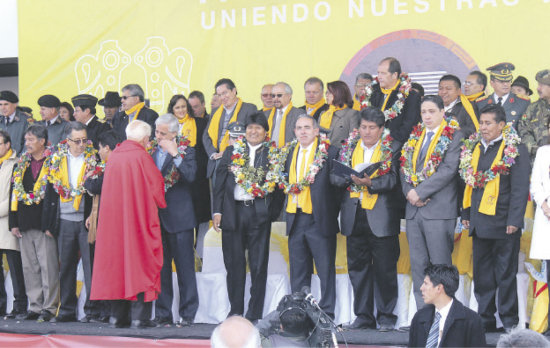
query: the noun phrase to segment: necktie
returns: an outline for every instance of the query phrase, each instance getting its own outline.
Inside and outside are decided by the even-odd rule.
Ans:
[[[301,160],[299,172],[297,176],[298,180],[297,180],[298,182],[303,179],[305,167],[307,160],[306,156],[307,150],[308,149],[301,149]]]
[[[276,142],[277,145],[279,145],[279,136],[281,123],[282,117],[282,110],[280,109],[278,109],[276,113],[275,119],[275,123],[273,126],[272,140]]]
[[[441,315],[439,312],[436,312],[433,323],[430,329],[429,334],[427,339],[426,348],[435,348],[438,346],[439,332],[439,326]]]
[[[502,106],[502,100],[503,98],[502,97],[498,97],[498,101],[497,104],[501,106]]]
[[[423,145],[421,149],[420,155],[419,155],[418,159],[424,159],[425,157],[431,142],[432,136],[433,138],[434,132],[432,131],[428,131],[426,137],[427,135],[427,139],[426,141]]]

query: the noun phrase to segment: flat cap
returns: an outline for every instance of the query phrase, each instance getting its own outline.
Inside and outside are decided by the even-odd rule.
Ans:
[[[539,71],[536,75],[536,81],[543,84],[550,85],[550,69],[546,69]]]
[[[48,107],[53,108],[60,107],[61,102],[60,101],[56,96],[47,94],[49,95],[44,95],[39,98],[38,101],[38,105],[44,107]]]
[[[507,62],[503,62],[498,64],[497,64],[487,68],[487,69],[490,73],[491,77],[494,77],[492,78],[505,82],[513,81],[512,71],[516,68],[515,67],[512,63]]]
[[[19,101],[19,100],[16,94],[11,91],[7,90],[5,90],[0,92],[0,100],[4,100],[11,103],[18,103]]]
[[[95,107],[97,103],[98,99],[95,96],[87,94],[81,94],[72,98],[71,100],[74,107],[81,106],[86,106]]]
[[[242,135],[245,135],[245,127],[239,122],[231,122],[228,126],[228,130],[231,137],[238,137]]]

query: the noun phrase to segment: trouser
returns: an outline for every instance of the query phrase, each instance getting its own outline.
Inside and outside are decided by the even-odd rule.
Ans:
[[[151,318],[152,310],[152,302],[144,302],[144,293],[138,293],[136,301],[122,300],[112,300],[110,305],[111,309],[111,316],[122,322],[128,321],[129,319],[134,320],[148,320]]]
[[[250,298],[246,318],[252,321],[262,318],[266,287],[270,236],[270,222],[266,219],[258,219],[254,203],[250,202],[246,205],[242,202],[236,201],[236,230],[222,229],[222,247],[225,265],[227,272],[227,287],[231,308],[230,315],[242,315],[244,311],[244,298],[246,275],[246,262],[245,251],[248,250],[248,259],[251,278]]]
[[[424,303],[420,289],[424,279],[424,271],[427,266],[431,264],[452,264],[452,253],[454,245],[454,232],[456,224],[456,219],[425,219],[418,211],[416,215],[413,219],[407,219],[406,224],[406,231],[410,252],[411,271],[413,280],[413,287],[417,310],[423,307]]]
[[[55,239],[47,236],[44,232],[37,230],[28,230],[21,233],[20,245],[25,287],[29,303],[29,307],[30,311],[38,313],[43,310],[47,310],[53,315],[55,315],[59,304],[59,265],[57,247]]]
[[[0,249],[0,270],[4,269],[3,260],[3,254],[5,254],[9,267],[12,283],[13,293],[14,297],[13,308],[13,313],[22,313],[26,311],[28,307],[28,302],[25,288],[21,255],[20,251],[7,249]],[[7,305],[7,294],[5,290],[5,285],[4,272],[0,271],[0,313],[6,313]]]
[[[346,238],[347,249],[348,271],[354,292],[354,313],[362,321],[374,326],[376,322],[387,325],[394,325],[398,317],[393,313],[398,297],[397,272],[397,262],[400,254],[398,235],[382,237],[377,237],[371,230],[365,210],[358,205],[352,234]],[[377,315],[377,320],[374,316],[374,302],[376,303]]]
[[[194,244],[194,234],[192,229],[176,233],[169,233],[161,226],[163,247],[163,265],[161,271],[161,291],[155,304],[155,317],[166,318],[173,320],[171,311],[173,298],[172,277],[172,260],[174,260],[177,275],[179,291],[179,314],[181,318],[192,321],[194,318],[198,308],[198,295],[195,272],[195,264],[193,242]]]
[[[311,277],[313,273],[313,261],[315,264],[321,287],[321,299],[319,303],[320,308],[333,318],[336,298],[335,271],[336,241],[336,234],[328,236],[321,235],[312,214],[299,212],[295,214],[293,226],[288,239],[290,269],[291,287],[291,291],[296,292],[301,291],[304,286],[311,287]]]

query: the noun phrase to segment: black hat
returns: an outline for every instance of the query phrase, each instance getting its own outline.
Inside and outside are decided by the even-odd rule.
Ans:
[[[508,82],[513,80],[512,72],[515,68],[515,66],[511,63],[507,62],[503,62],[495,65],[488,68],[487,69],[490,73],[491,77],[499,81]]]
[[[245,128],[240,122],[236,121],[237,122],[232,122],[228,125],[228,129],[230,136],[235,138],[245,134]]]
[[[120,107],[121,105],[121,98],[118,92],[108,91],[107,91],[104,98],[100,100],[99,100],[98,104],[105,107]]]
[[[71,100],[74,107],[81,106],[86,106],[95,107],[97,103],[98,99],[94,96],[87,94],[81,94],[72,98]]]
[[[56,96],[52,95],[42,95],[38,100],[38,105],[43,107],[47,107],[54,108],[60,107],[61,102],[60,101]]]
[[[247,117],[245,127],[249,127],[247,126],[251,124],[256,124],[261,126],[267,131],[269,131],[269,126],[267,118],[263,112],[261,111],[252,114]]]
[[[19,100],[16,94],[8,90],[5,90],[0,92],[0,100],[4,100],[10,103],[18,103],[19,101]]]
[[[534,93],[533,92],[529,87],[529,83],[527,79],[523,76],[520,75],[514,80],[511,86],[518,86],[523,88],[527,91],[528,95],[529,96],[530,96]]]

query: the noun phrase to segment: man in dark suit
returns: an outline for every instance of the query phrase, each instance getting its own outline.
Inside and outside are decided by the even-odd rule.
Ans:
[[[278,147],[282,147],[287,143],[291,141],[295,138],[294,132],[293,132],[296,120],[298,116],[306,113],[302,110],[292,105],[292,88],[286,82],[277,82],[272,88],[272,93],[274,108],[271,109],[264,112],[268,120],[270,127],[269,137],[276,143]]]
[[[381,143],[388,139],[383,137],[385,120],[382,111],[376,108],[370,107],[362,110],[359,131],[360,136],[351,153],[358,153],[357,161],[353,161],[351,155],[349,165],[360,171],[365,163],[376,163],[384,161],[391,161],[391,168],[381,176],[378,170],[372,177],[366,175],[360,178],[352,175],[353,182],[347,181],[344,187],[355,184],[353,191],[343,193],[340,221],[342,234],[346,236],[348,268],[349,275],[354,291],[354,311],[357,318],[348,328],[352,329],[375,328],[378,321],[381,332],[393,329],[397,318],[393,313],[398,298],[397,271],[396,267],[399,254],[400,211],[402,211],[400,196],[399,171],[400,144],[395,141],[385,144]],[[379,157],[374,158],[376,151],[387,151]],[[377,315],[375,320],[373,302],[376,301]],[[332,176],[330,181],[337,183],[336,177]]]
[[[53,95],[42,95],[38,100],[38,104],[40,107],[40,113],[43,120],[39,122],[46,127],[48,134],[49,143],[53,146],[57,145],[60,141],[64,139],[64,134],[66,123],[59,115],[59,110],[61,103],[57,97]]]
[[[321,289],[321,300],[318,306],[333,318],[336,297],[335,288],[335,273],[336,235],[338,231],[338,224],[337,220],[338,208],[336,187],[331,185],[329,175],[332,168],[332,160],[337,157],[338,149],[323,143],[319,137],[319,125],[312,116],[302,115],[296,120],[295,133],[298,143],[290,148],[288,154],[285,165],[285,173],[289,178],[288,184],[302,186],[299,193],[288,193],[286,209],[286,230],[288,237],[291,288],[292,292],[301,291],[304,286],[310,287],[314,261],[320,279]],[[306,185],[298,185],[302,178],[312,175],[312,170],[316,165],[321,167],[315,176],[313,183]],[[320,155],[325,151],[327,155]],[[315,164],[323,159],[322,163]]]
[[[118,112],[121,105],[121,98],[118,92],[114,91],[107,91],[104,98],[99,100],[98,104],[103,107],[105,117],[104,119],[108,124],[112,126],[113,119],[116,113]]]
[[[248,259],[251,276],[250,301],[245,317],[251,321],[262,319],[266,285],[271,223],[278,215],[282,204],[281,196],[277,190],[270,194],[267,190],[262,194],[248,189],[252,184],[263,185],[269,166],[270,157],[269,150],[270,144],[265,141],[269,127],[264,114],[260,111],[249,116],[246,121],[246,138],[228,147],[224,153],[216,172],[216,181],[214,193],[213,225],[216,231],[222,233],[222,247],[227,276],[227,288],[231,308],[229,315],[242,315],[244,311],[244,291],[246,276],[246,263],[245,252],[248,248]],[[235,166],[244,173],[249,173],[242,184],[236,184],[234,170]],[[244,159],[243,163],[234,163],[233,158]]]
[[[400,85],[401,66],[398,60],[392,57],[389,57],[382,60],[378,66],[378,73],[377,78],[379,82],[373,89],[372,95],[370,97],[370,102],[371,106],[377,107],[384,111],[392,108],[395,103],[399,100],[398,97]],[[420,120],[420,97],[415,91],[411,90],[408,96],[405,98],[403,107],[394,119],[386,121],[386,127],[390,129],[392,137],[402,143],[407,140],[412,129]]]
[[[95,116],[96,111],[95,107],[97,103],[97,98],[94,96],[86,94],[81,94],[72,98],[72,102],[74,107],[74,116],[76,120],[86,126],[87,138],[91,140],[96,150],[99,149],[98,138],[100,134],[111,129],[110,125],[102,120],[100,120]]]
[[[121,110],[116,113],[112,122],[113,129],[117,132],[118,137],[122,140],[126,140],[126,134],[125,130],[127,125],[134,120],[140,120],[149,124],[152,128],[152,137],[154,134],[155,121],[158,117],[158,113],[149,108],[145,105],[144,90],[137,84],[128,84],[122,88],[121,104]]]
[[[183,326],[188,326],[193,322],[198,306],[198,296],[194,266],[194,231],[196,220],[192,197],[192,185],[195,180],[197,166],[195,158],[195,148],[188,146],[185,150],[180,148],[178,144],[178,120],[171,114],[166,114],[159,117],[156,121],[155,137],[158,144],[152,151],[152,156],[161,173],[165,178],[173,171],[177,171],[177,181],[168,184],[165,179],[166,190],[165,197],[168,207],[159,210],[163,247],[163,266],[161,270],[161,291],[155,305],[156,323],[162,325],[171,325],[173,321],[171,308],[173,299],[172,278],[172,259],[175,263],[179,290],[179,311],[180,319],[179,323]]]
[[[310,77],[305,81],[304,86],[304,92],[306,100],[304,105],[299,108],[303,110],[308,114],[306,115],[312,116],[316,120],[318,120],[321,114],[329,108],[324,97],[324,85],[321,79],[314,77]]]
[[[473,155],[470,166],[477,169],[477,173],[483,173],[494,166],[496,156],[506,156],[512,147],[516,148],[517,156],[502,175],[498,174],[494,179],[481,183],[482,187],[467,187],[464,194],[465,205],[462,214],[463,222],[473,237],[473,278],[475,285],[474,291],[478,304],[478,312],[481,316],[487,332],[496,330],[495,314],[497,310],[496,293],[498,288],[498,312],[504,327],[508,331],[518,323],[518,305],[516,277],[521,234],[529,192],[530,160],[525,144],[511,144],[508,135],[516,133],[514,129],[506,128],[506,113],[501,105],[489,105],[481,110],[480,123],[481,140],[477,143],[475,152],[479,152],[477,164]]]
[[[478,130],[479,126],[478,116],[478,112],[476,104],[469,101],[466,96],[461,95],[461,83],[459,78],[451,74],[442,76],[439,82],[438,95],[443,99],[445,112],[446,116],[456,119],[460,126],[461,131],[465,138],[467,138]]]
[[[421,291],[426,306],[416,313],[411,323],[408,347],[425,347],[429,348],[442,347],[486,347],[485,335],[479,315],[465,306],[456,299],[454,295],[459,285],[459,276],[457,268],[452,265],[435,264],[427,267],[424,272],[425,276]]]

